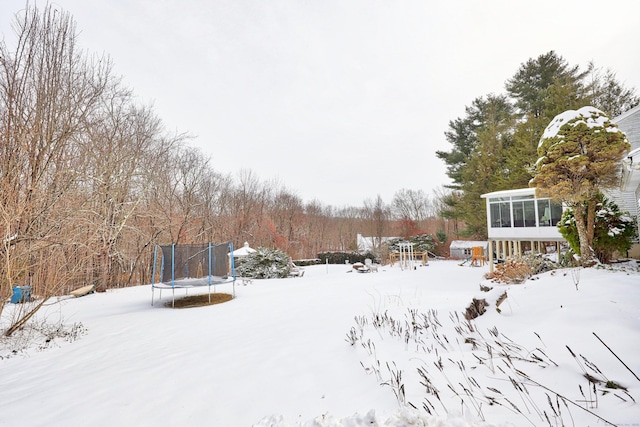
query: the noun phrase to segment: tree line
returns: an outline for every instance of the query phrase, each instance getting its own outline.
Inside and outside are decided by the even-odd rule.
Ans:
[[[592,62],[584,69],[570,64],[553,50],[523,63],[512,77],[505,82],[505,94],[491,94],[474,99],[465,109],[465,115],[450,122],[445,137],[452,147],[450,151],[439,151],[435,154],[447,164],[447,175],[453,181],[449,187],[452,191],[445,196],[443,215],[448,218],[455,219],[466,225],[462,232],[465,236],[483,239],[487,237],[486,205],[479,195],[495,191],[528,187],[536,172],[535,164],[539,157],[538,146],[545,129],[558,114],[568,110],[576,110],[585,106],[594,106],[612,119],[640,103],[635,90],[627,88],[618,81],[615,72],[596,67]]]
[[[153,248],[156,244],[220,242],[232,241],[237,247],[248,241],[253,247],[279,248],[295,258],[314,258],[320,251],[355,250],[357,232],[369,236],[406,235],[430,228],[446,239],[454,222],[436,218],[443,190],[430,195],[421,190],[399,190],[391,204],[384,203],[379,196],[360,207],[332,207],[315,200],[304,202],[297,194],[278,182],[262,180],[249,170],[241,170],[234,176],[214,171],[206,154],[190,145],[189,134],[168,132],[151,106],[138,104],[135,95],[115,72],[110,57],[85,53],[79,46],[75,22],[70,14],[49,5],[43,8],[29,7],[14,18],[15,44],[10,47],[5,36],[0,42],[0,308],[15,286],[32,286],[32,292],[44,298],[87,284],[95,284],[100,291],[112,287],[150,283]]]

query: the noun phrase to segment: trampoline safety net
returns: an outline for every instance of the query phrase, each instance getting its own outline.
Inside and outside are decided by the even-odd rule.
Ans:
[[[154,256],[154,282],[172,286],[176,286],[175,282],[185,279],[214,278],[226,280],[229,276],[233,276],[233,260],[229,255],[233,250],[232,243],[215,244],[206,243],[202,244],[188,244],[157,246]],[[161,254],[160,279],[156,282],[157,256]],[[158,254],[158,247],[162,253]]]

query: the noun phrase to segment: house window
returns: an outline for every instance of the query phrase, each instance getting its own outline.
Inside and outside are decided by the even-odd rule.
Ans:
[[[506,227],[512,227],[511,214],[511,205],[508,197],[504,198],[500,198],[490,199],[490,211],[491,227],[497,228]]]
[[[561,219],[562,213],[562,206],[552,202],[548,199],[537,199],[532,195],[523,195],[519,196],[489,198],[490,228],[529,227],[545,227],[556,226]]]
[[[538,224],[540,227],[551,226],[556,226],[560,220],[562,215],[562,206],[552,202],[548,199],[541,199],[537,201],[538,207]]]
[[[513,197],[513,207],[514,227],[536,227],[536,222],[535,206],[533,196],[522,196],[520,197]]]

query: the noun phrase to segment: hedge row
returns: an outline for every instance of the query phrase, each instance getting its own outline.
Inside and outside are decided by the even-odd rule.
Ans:
[[[321,252],[317,255],[321,263],[337,264],[354,263],[359,262],[364,263],[365,259],[370,259],[378,264],[380,260],[371,252],[367,252],[363,254],[356,252]]]

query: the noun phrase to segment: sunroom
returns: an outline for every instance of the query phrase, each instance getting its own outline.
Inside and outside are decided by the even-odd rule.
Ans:
[[[560,256],[560,244],[565,241],[556,226],[561,218],[563,210],[561,205],[552,201],[548,198],[536,198],[534,187],[519,189],[500,191],[484,194],[480,197],[486,199],[488,234],[488,253],[490,269],[493,269],[493,262],[494,256],[498,259],[504,259],[521,256],[525,253],[545,253],[554,252]]]

